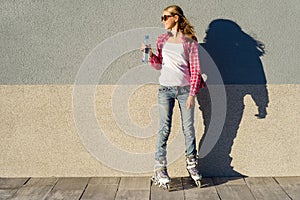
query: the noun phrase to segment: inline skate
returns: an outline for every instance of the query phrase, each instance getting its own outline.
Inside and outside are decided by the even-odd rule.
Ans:
[[[197,164],[198,158],[196,156],[192,155],[187,157],[186,158],[186,167],[188,172],[190,176],[194,181],[196,185],[196,186],[200,188],[201,186],[201,181],[202,177],[197,168]]]
[[[169,191],[170,190],[170,186],[169,184],[171,180],[168,174],[167,169],[167,162],[165,158],[163,157],[162,157],[157,160],[154,166],[154,174],[151,179],[153,183],[159,187]]]

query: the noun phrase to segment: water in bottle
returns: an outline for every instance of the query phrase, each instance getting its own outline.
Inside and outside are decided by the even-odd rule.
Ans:
[[[145,35],[144,43],[146,46],[146,47],[143,52],[143,56],[142,61],[144,63],[148,63],[149,59],[149,54],[150,46],[149,39],[149,35]]]

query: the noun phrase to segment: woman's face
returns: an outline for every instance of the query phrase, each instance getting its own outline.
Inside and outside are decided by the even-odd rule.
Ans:
[[[175,27],[177,19],[176,20],[177,16],[178,15],[172,16],[170,12],[166,11],[164,11],[162,17],[164,17],[163,21],[162,19],[162,24],[163,24],[165,29],[169,30],[173,28],[174,27]]]

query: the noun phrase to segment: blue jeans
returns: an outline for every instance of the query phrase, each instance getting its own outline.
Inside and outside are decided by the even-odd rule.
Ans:
[[[166,155],[167,141],[169,137],[171,131],[172,117],[175,100],[177,98],[181,115],[182,128],[185,138],[186,152],[186,156],[195,155],[197,154],[196,145],[195,131],[194,126],[194,106],[188,110],[186,107],[186,101],[189,96],[190,86],[182,86],[184,87],[175,86],[169,87],[160,85],[158,93],[158,100],[160,119],[160,126],[157,138],[156,146],[155,161],[165,161],[162,163],[166,163]]]

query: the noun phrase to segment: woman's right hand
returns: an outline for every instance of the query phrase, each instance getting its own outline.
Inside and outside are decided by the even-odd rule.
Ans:
[[[145,50],[147,46],[143,43],[142,42],[140,50],[143,51]],[[152,50],[151,45],[150,43],[148,49],[149,47],[149,56],[152,57]]]

